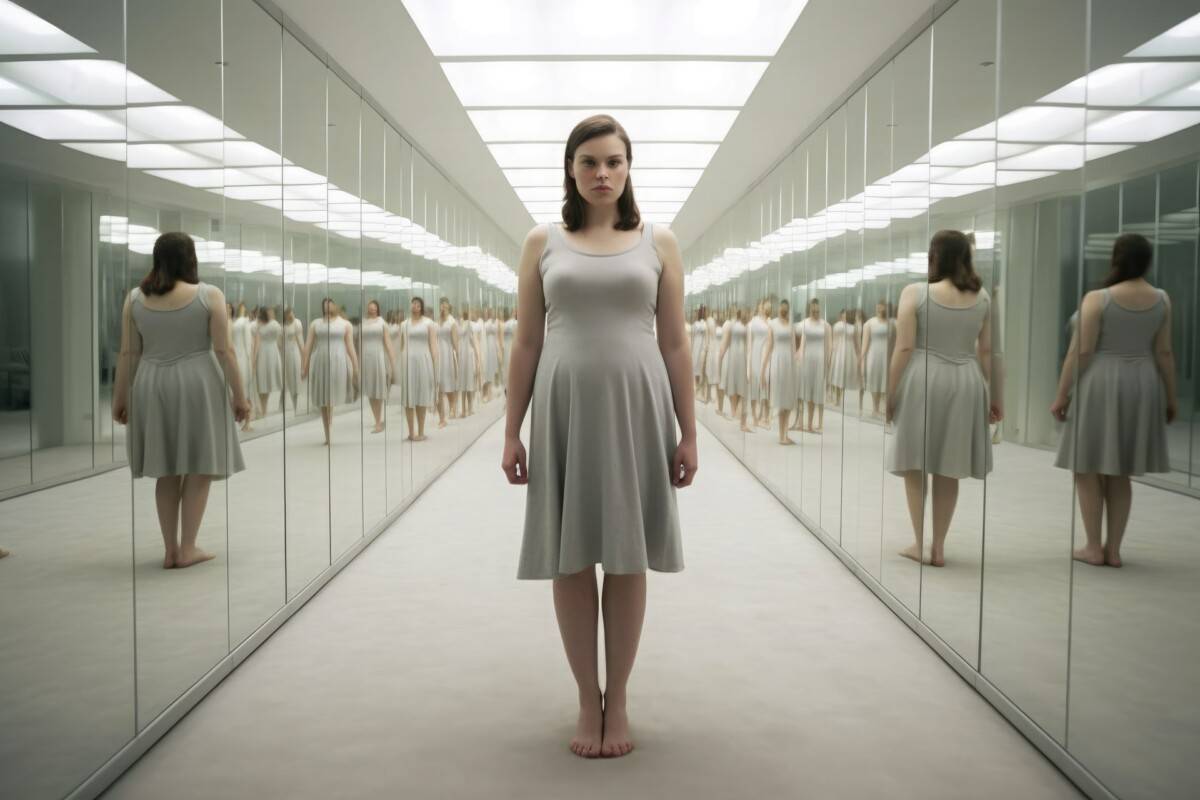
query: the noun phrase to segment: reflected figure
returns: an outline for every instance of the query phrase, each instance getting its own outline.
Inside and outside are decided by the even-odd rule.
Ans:
[[[807,315],[800,327],[801,337],[800,341],[798,374],[799,384],[799,401],[807,407],[807,427],[800,428],[814,434],[822,434],[826,375],[831,356],[830,345],[832,338],[831,327],[821,316],[821,307],[818,299],[814,298],[808,302]],[[813,425],[814,411],[817,418],[817,426]]]
[[[244,302],[239,302],[237,308],[237,315],[232,324],[232,344],[241,380],[248,397],[253,396],[254,392],[252,345],[251,321]],[[246,417],[242,427],[242,432],[252,432],[251,419],[255,416],[252,409],[251,414]]]
[[[1110,272],[1102,289],[1086,293],[1081,304],[1076,332],[1062,370],[1057,396],[1050,410],[1062,422],[1071,418],[1059,444],[1055,466],[1073,471],[1088,544],[1074,552],[1074,558],[1089,564],[1121,567],[1120,549],[1132,506],[1131,475],[1170,472],[1166,427],[1178,414],[1175,367],[1171,341],[1171,303],[1167,294],[1144,279],[1153,259],[1153,247],[1145,237],[1133,233],[1120,235],[1114,243]],[[1107,540],[1102,544],[1102,519],[1107,511]],[[1077,375],[1074,403],[1069,391]]]
[[[701,401],[707,404],[711,401],[712,394],[719,381],[717,367],[721,342],[718,337],[721,330],[717,317],[717,313],[703,305],[705,316],[703,320],[706,330],[706,340],[707,344],[702,389]]]
[[[284,386],[287,392],[291,396],[294,414],[298,412],[298,400],[301,378],[302,351],[304,346],[303,329],[303,324],[295,315],[290,306],[284,306],[284,322],[282,326],[283,346],[283,366]],[[281,395],[281,407],[284,400]]]
[[[750,340],[750,365],[751,371],[749,392],[750,396],[752,424],[758,427],[768,427],[769,407],[769,392],[766,384],[762,379],[762,371],[760,367],[767,343],[771,337],[769,322],[771,316],[772,306],[770,299],[762,299],[756,307],[755,313],[748,325],[748,333]]]
[[[483,347],[482,395],[483,402],[490,402],[492,395],[492,385],[497,383],[500,364],[499,341],[500,332],[499,321],[495,318],[491,306],[484,308],[483,318],[480,322],[481,340]]]
[[[707,327],[704,321],[707,309],[702,304],[695,313],[694,319],[690,327],[691,349],[695,390],[701,393],[705,380],[705,366],[708,350]]]
[[[502,363],[501,368],[501,381],[505,388],[505,394],[507,402],[507,388],[509,380],[509,366],[511,358],[511,350],[517,331],[517,324],[516,314],[505,307],[504,315],[503,332],[503,340],[501,350]]]
[[[737,307],[736,316],[731,325],[721,355],[721,366],[725,371],[725,390],[730,399],[730,407],[731,415],[740,420],[740,429],[744,432],[754,432],[747,424],[747,404],[749,393],[749,363],[750,357],[748,327],[747,323],[748,311],[747,307]]]
[[[215,557],[195,545],[213,480],[222,480],[245,468],[234,426],[251,413],[231,340],[223,292],[199,281],[194,241],[186,233],[164,233],[154,242],[152,270],[127,297],[122,314],[121,352],[113,401],[113,419],[128,428],[126,443],[129,466],[134,478],[156,477],[156,506],[165,548],[164,568],[185,568]]]
[[[856,309],[847,309],[842,311],[832,329],[833,337],[832,358],[830,370],[830,382],[833,389],[834,406],[843,407],[844,391],[860,389],[859,371],[859,342],[856,323]],[[860,412],[862,398],[860,393]]]
[[[265,417],[267,413],[267,403],[271,392],[282,391],[282,358],[280,350],[280,342],[282,327],[273,317],[273,311],[265,306],[258,308],[257,320],[252,329],[252,362],[255,367],[255,386],[259,399],[258,416]]]
[[[787,300],[781,300],[778,317],[772,319],[769,324],[770,335],[764,350],[760,371],[762,383],[768,387],[769,405],[778,414],[779,440],[780,445],[795,445],[794,441],[788,435],[788,418],[796,397],[795,378],[795,362],[796,344],[795,332],[790,320],[790,305]]]
[[[899,555],[921,562],[923,550],[923,510],[926,491],[925,474],[932,474],[933,536],[929,563],[937,568],[945,565],[944,545],[957,502],[959,478],[983,479],[993,466],[989,423],[1000,420],[998,407],[989,403],[988,384],[991,368],[990,298],[974,268],[970,245],[964,233],[943,229],[932,237],[928,257],[928,282],[906,285],[900,297],[895,354],[889,370],[887,420],[895,420],[895,432],[887,453],[887,470],[905,479],[906,498],[916,542]]]
[[[367,305],[367,319],[363,321],[361,326],[362,346],[362,394],[368,399],[374,419],[374,425],[370,433],[382,433],[385,426],[383,407],[388,394],[388,389],[394,380],[393,365],[395,360],[388,326],[381,317],[379,303],[375,300],[370,300]]]
[[[876,314],[862,326],[861,341],[862,342],[860,375],[863,387],[872,397],[872,416],[879,417],[882,413],[882,400],[887,390],[888,376],[888,359],[895,332],[895,324],[890,317],[888,305],[883,299],[876,303]]]
[[[478,404],[489,401],[491,396],[484,396],[483,387],[485,379],[485,373],[487,366],[485,348],[485,328],[479,307],[471,309],[471,327],[476,347],[476,368],[475,372],[476,378],[473,389],[478,395]]]
[[[457,386],[461,401],[460,417],[468,417],[474,413],[474,393],[476,389],[478,378],[477,374],[480,361],[480,347],[475,335],[475,330],[469,319],[471,311],[469,306],[463,306],[463,315],[458,324],[458,365]]]
[[[458,417],[458,364],[459,336],[457,320],[452,316],[452,305],[447,297],[442,297],[439,302],[439,320],[437,328],[439,360],[437,379],[438,394],[437,407],[439,417],[438,428],[444,428],[447,423],[447,406],[450,419]]]
[[[423,298],[414,296],[410,303],[411,316],[401,325],[401,347],[405,360],[405,378],[402,387],[402,401],[405,411],[408,432],[405,439],[412,441],[425,441],[424,428],[427,410],[435,405],[435,377],[438,373],[437,324],[424,315],[425,309]],[[415,435],[413,430],[414,414],[418,423]]]
[[[320,407],[324,432],[324,446],[331,444],[331,426],[334,406],[347,402],[351,385],[358,384],[359,366],[352,338],[352,325],[340,316],[338,307],[330,297],[322,299],[322,317],[311,322],[307,341],[302,356],[301,379],[309,379],[310,369],[313,377],[309,381],[309,395],[312,403]]]
[[[717,412],[718,416],[725,417],[724,406],[727,384],[728,362],[724,359],[733,323],[722,311],[716,329],[716,345],[717,349],[716,364],[716,376]]]

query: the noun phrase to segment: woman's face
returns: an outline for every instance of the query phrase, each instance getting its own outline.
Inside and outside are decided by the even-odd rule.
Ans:
[[[876,315],[880,317],[884,316],[886,308],[883,303],[877,303],[876,308]]]
[[[809,306],[809,317],[814,320],[820,318],[820,309],[819,305],[813,304]]]
[[[614,133],[590,139],[578,146],[568,170],[575,181],[578,192],[587,202],[596,205],[614,205],[623,192],[628,179],[629,168],[624,141]]]
[[[782,303],[779,307],[779,318],[783,320],[788,320],[789,306],[787,303]]]
[[[373,319],[379,316],[379,308],[377,304],[373,302],[368,303],[367,310],[367,314],[368,318]]]
[[[440,303],[440,311],[443,316],[448,316],[450,313],[450,306],[448,302],[444,301]]]
[[[420,316],[422,312],[421,305],[418,301],[414,300],[410,302],[410,311],[413,317]]]

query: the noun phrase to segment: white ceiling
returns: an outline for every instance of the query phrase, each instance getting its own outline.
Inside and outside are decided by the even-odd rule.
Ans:
[[[931,0],[810,0],[759,82],[671,226],[685,248],[777,161],[807,128],[918,19],[930,12]],[[406,132],[515,242],[520,242],[534,222],[459,101],[444,72],[400,0],[356,0],[353,15],[345,13],[348,6],[320,0],[275,0],[275,4],[362,86]],[[586,93],[580,97],[582,108],[601,104]],[[639,149],[634,135],[635,163]],[[580,119],[591,111],[579,110]]]

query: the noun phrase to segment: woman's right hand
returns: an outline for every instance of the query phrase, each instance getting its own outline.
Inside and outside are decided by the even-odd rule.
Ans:
[[[231,402],[231,406],[234,414],[235,422],[241,423],[248,419],[250,414],[250,402],[244,397],[235,397]]]
[[[1171,424],[1178,417],[1178,409],[1177,402],[1173,400],[1167,402],[1166,417],[1167,424]]]
[[[119,424],[124,425],[128,424],[128,409],[127,402],[123,399],[118,399],[113,402],[112,414],[113,420]]]
[[[1070,400],[1068,396],[1058,395],[1050,408],[1051,413],[1058,421],[1066,421]]]
[[[526,451],[519,437],[506,437],[504,447],[501,466],[510,484],[528,484],[528,473]]]

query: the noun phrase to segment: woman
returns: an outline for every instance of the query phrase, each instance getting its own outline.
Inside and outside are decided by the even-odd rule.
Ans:
[[[414,296],[410,303],[410,316],[401,326],[401,346],[405,359],[405,382],[401,387],[408,432],[405,439],[411,441],[425,441],[424,427],[427,411],[435,405],[436,395],[436,376],[438,372],[438,338],[436,322],[426,316],[423,298]],[[414,412],[417,420],[417,432],[413,433]]]
[[[749,385],[748,366],[750,357],[747,321],[749,309],[745,307],[734,307],[735,316],[725,339],[719,359],[721,368],[725,370],[725,390],[730,399],[730,407],[731,415],[740,420],[740,431],[750,433],[754,430],[747,425],[747,401]]]
[[[504,321],[502,327],[503,334],[501,348],[501,382],[505,389],[505,394],[507,398],[508,376],[512,345],[516,334],[517,320],[507,306],[504,311]]]
[[[232,345],[242,384],[249,398],[254,394],[253,363],[252,356],[253,347],[252,342],[251,321],[244,302],[239,302],[237,309],[237,316],[232,322],[231,328],[232,336]],[[252,408],[251,413],[245,417],[241,431],[245,433],[254,432],[250,422],[255,416]]]
[[[838,320],[833,327],[833,346],[830,373],[830,382],[833,389],[834,406],[842,407],[846,390],[856,390],[859,385],[859,373],[858,338],[856,334],[855,309],[847,309],[840,312]]]
[[[303,335],[303,326],[300,320],[295,316],[291,307],[284,306],[284,323],[282,327],[284,340],[284,357],[283,361],[284,383],[285,388],[291,396],[293,404],[293,412],[297,413],[302,358],[301,354],[304,342]]]
[[[727,369],[723,358],[726,350],[725,343],[729,338],[732,324],[723,311],[718,314],[715,330],[715,345],[716,351],[713,357],[715,365],[714,372],[716,376],[715,381],[716,387],[717,407],[716,412],[718,416],[725,418],[724,403],[727,380]]]
[[[704,320],[706,331],[706,352],[703,387],[703,391],[700,400],[706,404],[710,402],[713,389],[718,382],[717,371],[717,366],[720,342],[717,337],[719,328],[715,318],[715,312],[705,306],[705,316]]]
[[[518,578],[554,578],[554,601],[567,657],[578,685],[580,709],[572,751],[583,757],[622,756],[633,749],[626,710],[626,690],[645,614],[646,569],[673,572],[684,568],[674,488],[690,485],[697,467],[691,355],[684,330],[682,261],[677,241],[669,230],[641,224],[629,176],[633,148],[622,126],[605,114],[578,123],[566,141],[563,225],[538,226],[525,238],[520,263],[518,298],[521,323],[513,346],[502,466],[511,484],[528,483],[525,525]],[[598,601],[594,566],[603,564],[607,687],[602,695],[598,682],[596,617]],[[529,461],[519,433],[532,396]],[[683,436],[675,442],[676,416]]]
[[[872,414],[877,417],[881,415],[881,403],[887,388],[889,350],[891,349],[894,324],[889,316],[887,303],[881,299],[876,305],[876,314],[864,324],[861,336],[862,346],[860,368],[863,387],[871,393],[873,406]]]
[[[367,305],[367,319],[361,324],[362,348],[362,394],[368,398],[374,419],[374,426],[370,433],[379,433],[384,431],[383,407],[391,384],[394,380],[393,368],[394,356],[388,326],[381,317],[380,306],[376,300],[370,300]]]
[[[690,328],[692,361],[693,365],[693,375],[697,393],[702,390],[705,379],[704,370],[707,354],[707,328],[704,322],[706,310],[702,304],[696,312]]]
[[[480,363],[480,349],[475,334],[474,328],[469,318],[472,311],[469,306],[463,306],[462,315],[458,325],[458,365],[457,388],[461,401],[460,417],[471,416],[474,412],[474,404],[478,367]]]
[[[1144,277],[1153,261],[1151,242],[1139,234],[1122,234],[1114,243],[1110,271],[1102,290],[1087,292],[1080,307],[1078,328],[1063,367],[1057,395],[1050,412],[1061,421],[1070,421],[1059,445],[1055,466],[1073,471],[1088,544],[1074,551],[1074,558],[1092,565],[1121,567],[1120,548],[1131,509],[1132,497],[1130,475],[1170,472],[1166,428],[1178,414],[1175,368],[1171,340],[1171,303],[1166,291],[1153,287]],[[1102,518],[1107,510],[1108,538],[1102,545]],[[1077,374],[1078,380],[1072,414],[1070,390]]]
[[[283,387],[280,342],[282,327],[274,318],[273,313],[267,306],[260,306],[257,313],[257,320],[252,329],[253,339],[251,362],[254,366],[255,386],[259,399],[258,413],[261,418],[266,416],[269,397],[272,392],[281,391]]]
[[[113,400],[113,419],[128,428],[126,447],[132,477],[156,477],[156,505],[165,551],[163,568],[184,568],[215,558],[195,545],[213,480],[221,480],[245,468],[234,424],[248,418],[250,410],[229,331],[225,300],[221,290],[200,282],[193,239],[183,232],[164,233],[155,241],[151,271],[126,299],[122,314],[121,348]]]
[[[350,386],[358,383],[359,365],[352,337],[352,325],[340,316],[338,308],[331,298],[322,299],[322,317],[310,322],[308,338],[302,354],[301,379],[307,379],[311,368],[313,377],[309,384],[310,402],[320,407],[324,434],[324,446],[330,446],[333,407],[345,403],[350,395]]]
[[[749,336],[750,366],[751,370],[749,388],[752,424],[758,427],[769,428],[769,388],[763,380],[759,367],[762,362],[763,352],[771,335],[769,322],[772,316],[772,301],[764,298],[757,304],[754,315],[747,327]]]
[[[439,417],[438,428],[444,428],[447,424],[447,407],[451,419],[457,418],[458,378],[458,355],[459,346],[457,322],[452,314],[452,305],[447,297],[441,297],[439,303],[439,319],[437,327],[437,348],[439,355],[439,365],[436,384],[438,389],[437,408]]]
[[[763,384],[769,387],[769,405],[777,412],[779,428],[779,445],[795,445],[794,441],[788,435],[788,417],[795,398],[795,362],[796,342],[794,329],[791,324],[789,302],[783,299],[780,303],[778,317],[771,320],[769,324],[770,336],[764,350],[760,371]]]
[[[825,398],[825,377],[830,360],[830,344],[832,337],[830,326],[821,316],[820,300],[814,298],[808,303],[807,316],[800,327],[799,374],[799,398],[801,403],[807,405],[807,428],[800,428],[812,434],[821,434],[823,430],[823,413]],[[813,425],[814,411],[817,417],[817,426]]]
[[[959,479],[966,477],[982,479],[993,469],[989,421],[999,421],[999,407],[989,403],[988,380],[991,373],[990,298],[974,268],[969,241],[960,231],[941,230],[932,237],[928,257],[928,282],[907,285],[901,292],[897,323],[897,339],[887,387],[887,421],[895,420],[895,435],[889,442],[887,470],[903,477],[915,542],[899,554],[921,563],[923,551],[923,512],[926,488],[925,473],[932,475],[932,508],[933,536],[929,564],[944,567],[944,545],[957,501]]]

